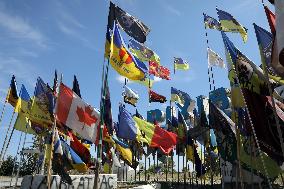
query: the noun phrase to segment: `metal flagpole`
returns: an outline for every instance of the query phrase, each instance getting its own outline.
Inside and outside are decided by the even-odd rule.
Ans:
[[[150,166],[150,156],[148,159],[149,166],[148,168],[149,171]],[[150,181],[150,170],[149,172],[148,170],[148,174],[149,179],[146,180]]]
[[[186,188],[186,167],[184,166],[185,162],[184,163],[185,157],[184,158],[185,154],[184,153],[182,160],[183,158],[183,169],[184,179],[183,177],[184,183],[184,188]]]
[[[8,101],[7,99],[8,97],[9,91],[6,96],[5,101],[1,112],[0,121],[0,125],[3,119],[6,107],[6,105]],[[8,90],[9,90],[9,89],[8,88]]]
[[[14,163],[12,173],[11,177],[12,175],[10,182],[10,188],[12,185],[13,176],[16,166],[17,157],[19,152],[20,146],[22,140],[22,136],[23,132],[21,132],[20,137],[20,138],[17,149],[16,154],[16,156],[14,158]]]
[[[26,125],[24,139],[22,147],[22,151],[20,153],[20,158],[21,156],[19,166],[17,171],[15,185],[14,187],[17,188],[17,184],[19,176],[19,173],[21,168],[24,155],[23,152],[25,146],[27,133],[28,122]]]
[[[144,156],[145,160],[144,164],[145,162],[144,166],[145,165],[144,167],[145,171],[144,175],[145,173],[145,179],[144,177],[146,183],[147,178],[146,180],[147,175],[147,171],[146,167],[147,165],[147,158],[145,154]]]
[[[171,158],[171,162],[172,160],[171,166],[172,164],[171,170],[172,168],[172,174],[171,172],[172,176],[172,184],[174,180],[174,162],[173,158],[174,154],[172,151]]]
[[[0,157],[0,168],[2,164],[2,160],[4,149],[7,144],[7,140],[8,134],[10,131],[12,127],[12,122],[14,118],[15,114],[15,108],[14,110],[11,117],[9,124],[8,129],[5,136],[4,143],[1,150]]]
[[[153,155],[152,153],[154,164],[154,180],[155,182],[156,174],[156,169],[155,171],[156,167],[156,163],[155,158],[156,153],[155,150]]]
[[[56,127],[57,127],[56,124],[57,116],[56,112],[57,113],[58,106],[57,98],[56,100],[56,102],[54,112],[53,111],[54,123],[52,129],[51,147],[50,150],[50,157],[47,167],[47,185],[48,189],[51,189],[51,170],[52,166],[53,152],[54,147],[53,143],[54,143]],[[55,94],[57,94],[56,98],[60,95],[60,89],[59,91],[60,86],[62,83],[63,76],[62,73],[60,79],[60,83],[57,87],[58,93]]]
[[[8,148],[12,137],[15,129],[15,128],[14,126],[10,134],[7,145],[6,146],[2,157],[2,161],[0,162],[3,162]]]

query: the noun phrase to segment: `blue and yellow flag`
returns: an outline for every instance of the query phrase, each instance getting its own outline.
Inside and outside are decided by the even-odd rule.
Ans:
[[[129,49],[137,58],[143,62],[146,62],[153,61],[160,65],[160,58],[155,52],[144,45],[139,43],[134,40],[131,39],[129,42],[128,47],[129,45]]]
[[[29,114],[29,105],[31,104],[29,104],[31,100],[30,96],[27,91],[24,85],[22,85],[21,88],[20,95],[16,104],[15,108],[15,112],[26,114]]]
[[[53,112],[53,103],[54,103],[52,90],[46,85],[40,77],[38,77],[34,95],[33,100],[32,98],[32,103],[29,117],[32,122],[42,125],[47,126],[52,124],[53,122],[53,116],[52,118]]]
[[[218,21],[214,18],[205,14],[206,13],[203,13],[204,19],[204,23],[206,28],[214,29],[219,30],[221,30],[221,25],[219,21]]]
[[[183,107],[186,107],[186,109],[189,109],[189,106],[191,110],[191,107],[190,107],[192,104],[193,103],[191,98],[190,97],[187,93],[177,89],[173,87],[171,87],[171,100],[172,102],[176,102],[178,107],[182,110],[183,110]],[[195,105],[195,102],[194,103]]]
[[[187,61],[183,60],[182,58],[178,58],[174,57],[174,66],[175,70],[187,70],[189,69],[189,65]]]
[[[221,32],[223,39],[225,45],[227,58],[229,75],[230,85],[232,86],[232,90],[239,87],[248,89],[256,93],[263,95],[269,95],[269,92],[268,87],[265,81],[265,77],[262,70],[257,66],[242,53],[239,51],[229,39],[224,32]],[[272,80],[270,80],[271,83],[276,83]],[[236,97],[240,99],[240,98],[236,96]]]
[[[272,56],[273,42],[274,38],[272,34],[266,30],[255,24],[253,24],[254,26],[255,31],[259,47],[259,49],[261,57],[262,65],[262,69],[266,65],[267,70],[270,78],[277,82],[278,82],[282,85],[284,85],[284,80],[276,74],[279,72],[277,72],[278,70],[273,67],[271,63],[272,61]]]
[[[67,153],[66,154],[71,156],[72,161],[71,165],[72,163],[73,168],[80,172],[81,173],[83,173],[87,171],[88,169],[87,165],[86,165],[78,155],[67,143],[67,142],[61,139],[59,140],[61,140],[61,144],[63,149],[63,153]]]
[[[225,32],[229,32],[240,33],[244,42],[248,41],[247,40],[247,29],[240,24],[232,15],[222,10],[218,9],[217,8],[217,12],[221,26],[221,30]]]
[[[18,114],[14,127],[16,130],[27,133],[35,135],[36,133],[31,127],[31,123],[29,119],[29,111],[31,99],[24,85],[22,85],[19,98],[15,107],[15,112],[19,113]]]
[[[129,145],[125,143],[118,139],[116,135],[113,135],[112,137],[112,141],[113,140],[117,151],[119,152],[123,159],[127,161],[131,164],[132,164],[132,151],[130,149]]]
[[[131,80],[141,80],[145,77],[145,73],[147,73],[147,68],[145,64],[132,55],[128,49],[127,48],[120,34],[119,29],[117,24],[114,25],[113,34],[111,39],[110,50],[110,54],[109,59],[110,63],[115,70],[121,75]]]

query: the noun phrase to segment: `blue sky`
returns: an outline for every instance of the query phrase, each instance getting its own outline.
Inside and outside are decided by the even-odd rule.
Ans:
[[[59,0],[41,1],[33,0],[27,1],[5,0],[0,2],[0,92],[1,102],[3,104],[10,81],[11,75],[15,74],[19,89],[21,84],[25,85],[32,96],[36,80],[39,75],[45,81],[52,84],[54,71],[56,69],[63,74],[63,82],[71,87],[74,73],[76,74],[80,84],[83,100],[99,108],[101,79],[105,38],[109,1],[105,0],[77,0],[67,1]],[[217,18],[216,7],[230,13],[244,26],[248,29],[248,42],[244,44],[239,34],[228,34],[229,37],[239,49],[258,65],[260,64],[260,57],[252,23],[255,23],[269,30],[263,7],[260,0],[205,0],[201,1],[191,0],[115,0],[113,2],[129,13],[141,20],[152,29],[147,38],[146,45],[156,52],[161,57],[161,64],[173,70],[173,56],[181,57],[189,61],[190,71],[179,71],[171,75],[172,81],[156,80],[153,90],[170,98],[170,87],[173,86],[188,93],[194,98],[199,95],[208,95],[209,89],[207,72],[206,41],[202,13],[204,12],[213,17]],[[122,99],[121,94],[124,80],[111,68],[109,82],[113,113],[113,117],[117,121],[118,104]],[[147,110],[159,108],[165,111],[166,104],[152,103],[149,107],[147,90],[144,86],[134,83],[129,83],[129,86],[138,92],[140,97],[138,108],[141,114],[145,116]],[[222,57],[224,57],[224,46],[219,32],[214,30],[208,30],[209,46]],[[227,71],[214,67],[214,74],[216,87],[229,87],[229,82],[227,78]],[[9,107],[0,126],[0,146],[3,142],[4,132],[13,109]],[[16,132],[12,140],[14,147],[20,133]],[[128,111],[135,112],[134,108],[127,105]],[[125,33],[125,42],[130,39]],[[16,151],[11,149],[10,153]]]

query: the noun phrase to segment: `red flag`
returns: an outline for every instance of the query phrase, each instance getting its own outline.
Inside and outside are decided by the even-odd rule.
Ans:
[[[154,124],[156,125],[154,130],[154,134],[152,138],[152,140],[150,146],[153,147],[157,147],[161,149],[165,154],[169,154],[173,149],[175,145],[176,147],[177,141],[177,136],[175,133],[167,131],[166,130],[161,128],[158,124]]]
[[[159,66],[159,69],[160,73],[159,71],[160,78],[168,80],[170,80],[170,70],[168,68],[161,66]]]
[[[165,96],[159,94],[151,90],[149,92],[149,100],[150,104],[152,102],[158,102],[163,103],[167,101]]]
[[[76,155],[79,155],[82,160],[87,166],[90,165],[91,159],[90,159],[91,157],[89,149],[81,143],[73,133],[71,133],[73,141],[71,139],[70,144],[71,148],[78,154]]]
[[[151,74],[157,77],[159,77],[163,79],[170,80],[170,70],[167,68],[163,66],[160,66],[157,62],[153,61],[149,61],[149,74]]]
[[[56,114],[57,116],[57,120],[59,121],[77,133],[83,138],[92,142],[96,142],[97,132],[97,128],[99,124],[99,117],[100,119],[99,111],[92,107],[88,104],[83,101],[78,95],[65,85],[61,83],[60,88],[59,96],[57,100],[58,106]]]
[[[264,6],[265,11],[268,21],[271,31],[271,32],[275,38],[276,33],[275,24],[276,20],[275,22],[275,14],[266,6]]]

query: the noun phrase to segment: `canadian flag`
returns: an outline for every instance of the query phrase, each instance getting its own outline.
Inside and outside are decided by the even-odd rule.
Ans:
[[[64,124],[71,129],[76,132],[83,138],[95,143],[97,137],[97,133],[99,122],[100,115],[99,111],[83,101],[83,100],[68,87],[61,83],[60,86],[59,95],[57,101],[58,104],[56,113],[57,117],[57,120]]]

